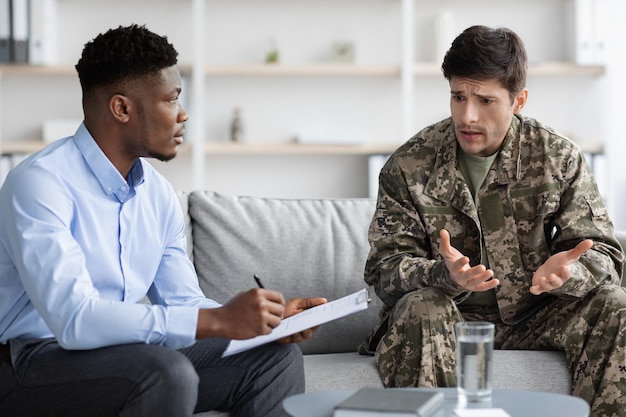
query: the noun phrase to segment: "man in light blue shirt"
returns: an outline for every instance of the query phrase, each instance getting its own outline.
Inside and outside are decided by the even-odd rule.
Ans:
[[[73,136],[55,142],[11,170],[0,192],[0,416],[190,416],[196,411],[231,410],[233,416],[280,416],[282,398],[305,390],[301,351],[290,343],[272,344],[228,358],[220,358],[228,339],[244,339],[271,332],[284,317],[325,302],[322,298],[284,300],[279,292],[256,288],[238,295],[223,306],[205,297],[199,288],[194,268],[187,256],[183,214],[172,187],[143,157],[171,160],[182,142],[187,115],[178,100],[182,86],[177,64],[177,52],[167,40],[137,25],[110,30],[87,43],[76,67],[83,91],[84,121]],[[311,336],[310,330],[282,342],[300,341]],[[147,294],[152,304],[140,303]]]

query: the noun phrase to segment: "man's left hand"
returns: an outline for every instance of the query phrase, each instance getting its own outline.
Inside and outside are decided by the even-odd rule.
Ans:
[[[571,266],[577,262],[582,254],[588,250],[593,246],[593,240],[587,239],[580,242],[577,246],[570,250],[557,253],[551,256],[533,275],[532,285],[530,288],[530,292],[535,295],[542,294],[561,287],[571,277]]]
[[[285,307],[285,318],[299,313],[310,308],[327,303],[326,298],[294,298],[287,301]],[[319,326],[315,327],[280,339],[276,342],[283,344],[292,343],[299,343],[310,338]]]

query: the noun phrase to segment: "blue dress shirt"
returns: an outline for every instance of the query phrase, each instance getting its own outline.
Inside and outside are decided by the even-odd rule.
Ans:
[[[195,342],[198,309],[219,307],[218,303],[205,297],[200,290],[193,265],[187,256],[183,214],[176,195],[169,183],[145,160],[139,158],[132,167],[128,180],[124,179],[100,149],[82,123],[74,136],[57,141],[26,159],[10,172],[0,190],[0,344],[12,338],[55,338],[66,349],[89,349],[118,344],[139,343],[158,344],[180,349]],[[139,303],[147,293],[152,305]]]

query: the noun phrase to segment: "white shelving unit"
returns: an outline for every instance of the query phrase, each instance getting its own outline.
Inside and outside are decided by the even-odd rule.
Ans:
[[[437,10],[459,11],[459,31],[466,26],[467,5],[461,0],[337,0],[330,2],[303,1],[288,4],[277,0],[183,0],[172,2],[157,0],[147,9],[132,4],[122,21],[113,10],[123,2],[114,0],[110,2],[93,2],[94,12],[106,28],[133,22],[146,23],[150,29],[168,36],[180,52],[180,70],[188,81],[189,143],[181,152],[182,163],[174,167],[159,166],[169,175],[185,177],[172,182],[180,189],[229,187],[227,177],[237,174],[251,179],[250,189],[261,194],[281,194],[274,191],[266,193],[253,180],[258,180],[259,161],[249,159],[262,157],[268,160],[267,169],[278,170],[285,156],[314,159],[322,171],[326,169],[330,157],[359,158],[363,166],[368,155],[389,153],[424,125],[447,115],[447,95],[439,66],[431,53],[433,22]],[[59,45],[67,43],[72,52],[61,52],[61,64],[47,67],[23,65],[0,65],[0,151],[5,154],[34,152],[43,146],[36,127],[48,116],[45,110],[34,108],[27,127],[16,115],[29,109],[29,101],[13,107],[19,88],[31,84],[45,97],[45,88],[54,89],[65,83],[72,87],[74,115],[80,106],[74,65],[63,61],[76,61],[81,46],[73,37],[83,43],[103,30],[84,23],[69,39],[65,29],[60,29]],[[564,44],[563,36],[548,52],[540,50],[529,68],[529,79],[562,88],[563,80],[592,85],[607,71],[603,65],[581,66],[567,62],[562,54],[553,52]],[[472,7],[477,24],[508,25],[516,20],[506,20],[512,6],[525,10],[540,6],[553,15],[570,0],[531,0],[525,5],[478,0]],[[314,133],[318,126],[326,136],[335,132],[344,137],[364,129],[362,144],[306,145],[294,143],[294,138],[308,129]],[[333,63],[320,47],[321,43],[343,38],[354,39],[359,53],[353,64]],[[250,123],[246,143],[228,143],[226,128],[231,108],[244,104],[244,119]],[[272,36],[272,31],[277,32],[279,46],[285,55],[279,64],[262,64],[260,38]],[[79,0],[56,0],[63,10],[76,15],[63,18],[70,22],[81,16],[84,22],[89,6]],[[358,194],[363,194],[368,178],[360,172],[346,181],[360,181]],[[582,144],[597,153],[598,143],[583,136]],[[336,168],[344,181],[347,173],[341,172],[344,159],[336,159]],[[328,24],[314,32],[305,26],[309,21],[313,27],[322,21]],[[250,20],[268,21],[267,26],[257,22],[245,34]],[[562,130],[576,133],[578,126],[563,126]],[[235,21],[237,13],[251,13],[247,18]],[[168,17],[155,14],[173,15],[173,25],[167,25]],[[480,6],[489,8],[492,19],[484,19],[487,14]],[[538,45],[529,34],[528,48]],[[256,171],[254,175],[245,171],[251,164]],[[235,172],[220,176],[226,167]],[[524,29],[513,27],[524,39]],[[369,41],[377,46],[360,48]],[[59,27],[67,27],[61,19]],[[361,26],[373,26],[365,31]],[[541,119],[541,114],[530,114]]]

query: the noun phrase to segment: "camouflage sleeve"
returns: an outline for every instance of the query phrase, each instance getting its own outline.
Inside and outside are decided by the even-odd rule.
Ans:
[[[370,252],[365,266],[365,281],[374,287],[379,297],[389,308],[406,293],[424,287],[439,287],[453,298],[467,291],[451,280],[443,260],[434,258],[432,246],[433,242],[423,226],[423,221],[417,208],[414,206],[399,162],[391,158],[380,173],[378,199],[375,213],[369,229]]]
[[[582,297],[601,284],[620,284],[624,261],[624,255],[619,243],[614,235],[614,230],[602,198],[583,154],[579,153],[573,155],[566,163],[563,169],[567,177],[572,179],[562,193],[559,214],[555,220],[553,230],[552,253],[556,253],[573,248],[578,243],[584,239],[592,239],[594,243],[593,247],[582,255],[579,261],[573,266],[571,277],[561,288],[551,291],[555,295],[565,297]]]

